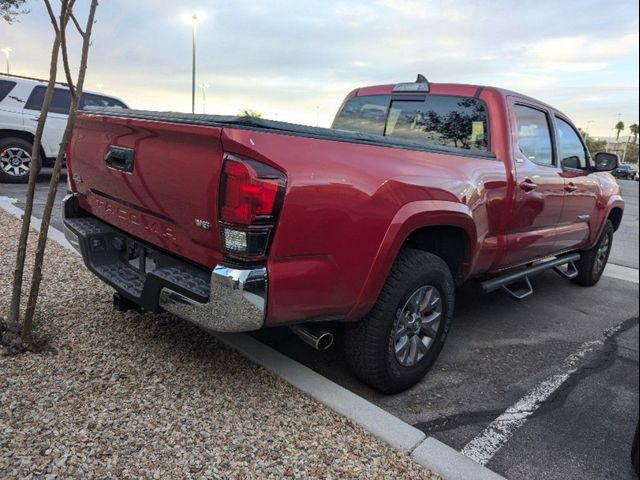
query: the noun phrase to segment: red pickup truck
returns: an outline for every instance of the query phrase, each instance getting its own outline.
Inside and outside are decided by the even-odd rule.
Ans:
[[[136,305],[150,311],[166,310],[216,332],[236,332],[290,325],[302,338],[322,349],[332,341],[325,328],[333,322],[345,322],[345,355],[356,376],[385,393],[405,389],[420,380],[435,361],[447,336],[454,307],[455,287],[468,279],[478,279],[485,292],[501,288],[517,299],[532,293],[529,276],[549,268],[581,285],[594,285],[602,275],[624,208],[618,185],[609,173],[619,162],[614,154],[600,153],[592,159],[575,127],[563,113],[528,96],[492,87],[429,83],[420,75],[416,82],[360,88],[348,94],[330,130],[259,119],[112,109],[86,111],[79,115],[67,155],[70,194],[63,200],[67,239],[79,249],[89,269],[115,289],[118,308]]]

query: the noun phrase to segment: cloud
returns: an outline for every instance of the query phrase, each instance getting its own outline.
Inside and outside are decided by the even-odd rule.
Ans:
[[[104,89],[128,100],[132,105],[152,108],[188,110],[190,106],[191,26],[180,21],[181,13],[206,7],[208,18],[198,24],[198,81],[211,84],[206,100],[211,113],[256,106],[285,120],[315,123],[317,105],[326,125],[345,94],[356,86],[412,80],[420,72],[433,81],[472,83],[502,86],[541,98],[580,120],[611,109],[636,122],[638,115],[638,4],[628,0],[612,3],[601,0],[583,0],[578,9],[574,3],[549,0],[515,4],[509,0],[307,0],[303,2],[292,0],[217,0],[213,2],[145,0],[112,0],[100,3],[88,70],[88,86],[104,83]],[[0,43],[11,41],[15,71],[42,76],[47,75],[51,30],[40,1],[28,0],[31,13],[12,26],[0,23]],[[622,84],[630,89],[614,89]]]

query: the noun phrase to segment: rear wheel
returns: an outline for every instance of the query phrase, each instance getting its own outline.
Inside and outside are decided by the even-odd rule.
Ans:
[[[345,357],[353,372],[365,383],[385,393],[397,392],[410,387],[420,381],[435,362],[441,350],[449,330],[454,304],[454,281],[446,263],[435,255],[419,250],[403,249],[399,254],[374,308],[362,321],[347,326],[345,333]]]
[[[7,183],[27,183],[32,162],[32,144],[28,141],[21,138],[13,137],[0,139],[0,182]]]
[[[581,259],[575,263],[579,274],[573,279],[574,283],[585,286],[593,286],[600,280],[608,261],[613,242],[614,227],[611,221],[607,220],[599,241],[592,249],[581,252]]]

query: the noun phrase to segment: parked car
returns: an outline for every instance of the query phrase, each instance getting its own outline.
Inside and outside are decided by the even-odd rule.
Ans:
[[[622,163],[613,171],[613,175],[617,178],[629,180],[634,180],[637,178],[638,174],[636,167],[634,165],[627,163]]]
[[[47,81],[14,75],[0,74],[0,182],[11,183],[27,183],[29,174],[33,141],[47,84]],[[41,156],[43,166],[51,166],[57,155],[66,124],[71,100],[69,90],[65,84],[56,84],[43,134]],[[84,92],[78,107],[83,108],[91,106],[127,108],[126,104],[117,98],[96,93]]]
[[[366,87],[351,91],[337,114],[332,130],[258,119],[110,109],[80,114],[71,140],[68,161],[70,193],[63,202],[67,239],[80,251],[88,268],[116,290],[115,302],[121,309],[135,304],[151,311],[165,310],[217,332],[238,332],[287,325],[313,346],[323,348],[330,344],[331,334],[318,326],[330,322],[346,322],[345,351],[347,362],[360,379],[383,392],[396,392],[417,383],[435,362],[450,329],[457,284],[477,278],[486,292],[502,288],[516,299],[532,294],[529,276],[549,268],[583,286],[596,285],[602,274],[625,209],[619,186],[609,172],[617,167],[617,155],[599,152],[592,160],[577,130],[566,115],[534,98],[492,87],[428,83],[421,75],[416,82]]]

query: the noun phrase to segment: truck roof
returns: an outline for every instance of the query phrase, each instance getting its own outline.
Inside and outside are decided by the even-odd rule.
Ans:
[[[564,114],[552,106],[533,97],[514,91],[504,88],[480,85],[468,84],[444,83],[435,83],[429,82],[429,93],[468,96],[478,95],[485,89],[494,91],[504,97],[511,96],[516,96],[530,101],[534,103],[545,107],[566,117]],[[350,94],[354,96],[377,95],[388,95],[392,94],[396,84],[384,84],[362,87],[355,90]]]

